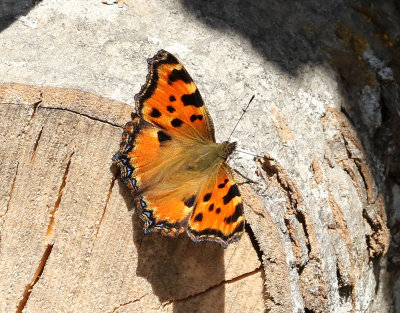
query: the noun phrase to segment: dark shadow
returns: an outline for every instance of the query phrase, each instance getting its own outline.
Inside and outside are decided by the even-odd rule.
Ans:
[[[154,293],[162,304],[173,303],[175,313],[202,312],[205,307],[215,308],[215,312],[224,312],[225,291],[223,285],[215,289],[207,295],[192,296],[203,292],[223,281],[225,277],[224,268],[224,249],[217,243],[195,243],[184,233],[175,238],[169,238],[157,233],[143,235],[143,223],[135,213],[132,218],[133,234],[133,240],[138,252],[138,261],[136,274],[146,279],[151,285]],[[119,180],[121,193],[129,211],[135,211],[133,197],[125,185]]]
[[[322,65],[335,71],[343,94],[342,111],[354,126],[365,149],[368,162],[375,180],[380,186],[380,191],[385,195],[387,212],[392,238],[400,238],[400,221],[390,220],[396,210],[390,201],[392,184],[400,184],[400,89],[399,85],[400,77],[400,2],[393,0],[352,0],[338,1],[334,0],[322,1],[308,0],[286,1],[260,0],[255,1],[239,0],[230,1],[216,0],[180,0],[183,5],[191,15],[211,27],[229,33],[237,33],[250,42],[254,49],[268,61],[274,64],[283,71],[296,76],[303,65]],[[378,104],[376,110],[368,110],[361,98],[371,96],[368,92],[368,88],[379,88]],[[393,73],[393,78],[389,80],[379,68],[381,61],[384,66],[389,66]],[[376,169],[376,158],[384,164],[386,177],[383,179]],[[395,253],[400,244],[392,241],[389,255]],[[369,59],[363,54],[367,51],[373,52]]]
[[[400,73],[400,4],[393,0],[364,1],[360,0],[341,1],[331,0],[322,2],[313,0],[285,1],[262,0],[254,1],[190,0],[181,0],[182,4],[193,17],[212,27],[222,31],[238,33],[246,40],[267,60],[289,74],[297,75],[299,68],[307,64],[329,66],[336,71],[344,96],[343,111],[359,132],[359,137],[364,141],[372,141],[376,146],[376,153],[381,154],[391,144],[400,142],[400,117],[398,113],[400,109],[400,89],[397,83]],[[375,118],[360,105],[360,94],[366,85],[373,86],[380,85],[382,89],[381,107],[376,114],[382,114],[382,123],[372,130],[367,121]],[[385,81],[379,74],[376,68],[367,63],[362,55],[366,48],[370,48],[377,59],[385,61],[394,71],[394,82]],[[389,166],[400,183],[400,157]],[[400,150],[395,147],[395,153]],[[392,158],[397,154],[391,153]],[[382,150],[382,145],[386,148]]]
[[[35,5],[42,0],[0,0],[0,32],[6,28],[16,20],[17,20],[19,16],[23,16],[27,14]]]
[[[275,64],[291,74],[295,74],[299,66],[309,63],[321,63],[326,57],[326,52],[321,49],[322,43],[332,30],[332,24],[344,9],[337,1],[328,1],[320,2],[311,0],[299,1],[275,1],[269,0],[247,1],[194,0],[182,0],[183,5],[193,16],[212,27],[227,31],[233,31],[239,33],[245,40],[249,40],[253,47],[270,62]]]

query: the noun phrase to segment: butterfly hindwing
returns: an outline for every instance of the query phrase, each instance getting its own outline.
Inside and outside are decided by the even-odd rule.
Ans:
[[[190,218],[187,231],[189,236],[195,241],[216,241],[225,247],[231,242],[239,238],[243,232],[244,228],[244,214],[242,201],[238,187],[233,179],[231,171],[224,161],[215,176],[211,178],[198,195],[196,205]]]
[[[171,54],[161,49],[153,58],[149,60],[149,73],[146,83],[136,97],[136,108],[138,115],[148,122],[159,127],[159,128],[168,130],[173,134],[177,133],[182,136],[196,138],[200,138],[215,142],[214,128],[211,118],[199,92],[191,77],[181,63]]]

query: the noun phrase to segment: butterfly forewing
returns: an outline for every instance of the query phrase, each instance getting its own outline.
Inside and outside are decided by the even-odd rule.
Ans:
[[[200,138],[215,142],[214,130],[211,118],[199,92],[195,84],[190,76],[181,63],[171,54],[161,49],[149,62],[149,73],[147,82],[142,88],[136,99],[136,109],[140,117],[152,124],[157,126],[162,129],[167,130],[171,135],[178,134],[185,137]]]

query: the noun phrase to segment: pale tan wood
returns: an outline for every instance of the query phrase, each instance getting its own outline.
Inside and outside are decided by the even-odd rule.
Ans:
[[[0,198],[0,299],[2,312],[136,312],[263,312],[266,299],[264,270],[248,235],[225,250],[215,243],[194,243],[184,234],[175,239],[165,238],[159,234],[143,235],[142,223],[135,214],[131,197],[125,187],[116,179],[117,171],[112,165],[111,157],[118,149],[123,125],[129,120],[132,108],[123,103],[74,90],[13,84],[0,84],[1,135]],[[283,279],[282,285],[289,283]]]

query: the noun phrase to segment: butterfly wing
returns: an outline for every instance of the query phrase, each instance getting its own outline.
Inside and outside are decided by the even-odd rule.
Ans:
[[[191,238],[196,241],[215,241],[226,247],[229,243],[240,237],[244,226],[243,207],[237,186],[234,182],[230,169],[222,159],[213,153],[220,144],[215,143],[214,130],[212,120],[194,83],[180,62],[168,52],[161,50],[149,62],[149,73],[147,81],[136,98],[137,114],[133,115],[132,121],[126,124],[119,152],[113,157],[113,161],[120,167],[121,179],[131,191],[134,197],[139,216],[144,222],[144,232],[157,231],[170,236],[175,236],[186,230]],[[209,210],[212,202],[215,209]]]
[[[204,186],[198,195],[195,207],[188,222],[187,234],[195,241],[216,241],[226,248],[228,244],[239,239],[244,230],[244,218],[243,205],[238,187],[234,180],[229,166],[224,162],[214,176],[210,177],[209,181]]]
[[[148,60],[149,68],[149,72],[146,83],[135,97],[137,114],[145,120],[161,129],[166,130],[172,135],[178,135],[182,137],[188,137],[206,140],[215,142],[214,128],[210,115],[194,82],[184,67],[173,55],[166,51],[160,50],[152,59]]]
[[[200,182],[199,177],[190,177],[178,167],[182,164],[189,162],[181,157],[185,152],[182,146],[173,141],[172,136],[137,116],[133,116],[133,120],[126,124],[119,152],[112,159],[120,168],[122,182],[130,189],[135,198],[135,203],[139,216],[145,223],[144,228],[146,233],[153,231],[158,231],[170,236],[175,236],[185,230],[189,216],[193,210],[195,199],[194,190],[198,190]]]

